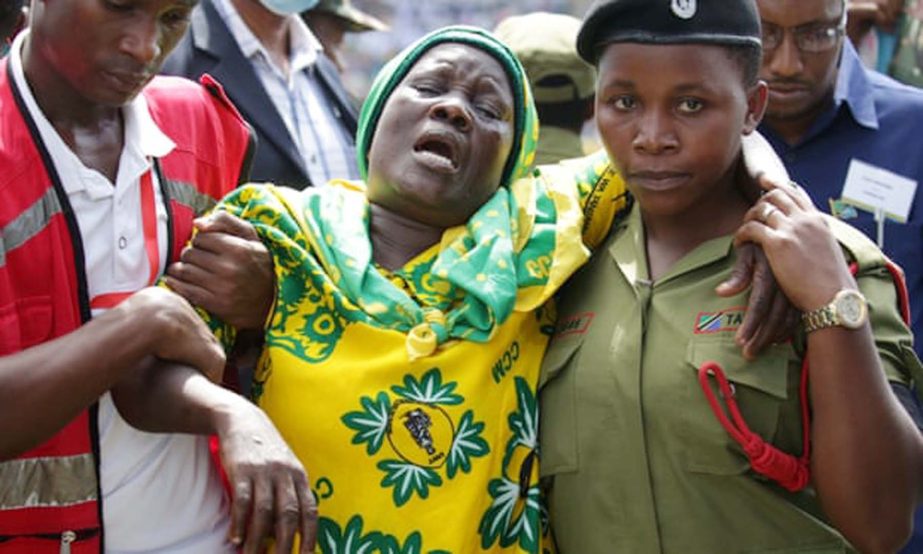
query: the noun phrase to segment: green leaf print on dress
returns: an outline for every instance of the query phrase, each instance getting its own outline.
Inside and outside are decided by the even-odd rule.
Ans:
[[[542,534],[542,509],[538,479],[537,449],[538,431],[538,414],[536,398],[525,379],[518,376],[515,380],[517,399],[517,410],[508,416],[509,427],[513,434],[507,445],[503,463],[503,476],[492,480],[487,487],[493,501],[481,520],[479,528],[482,549],[490,549],[498,540],[502,547],[508,547],[518,542],[521,548],[529,552],[537,552]]]
[[[389,423],[390,401],[386,393],[381,392],[375,400],[363,396],[360,400],[364,410],[360,412],[350,412],[343,417],[343,422],[358,433],[352,439],[353,444],[367,443],[367,453],[372,456],[380,449],[387,432]]]
[[[381,391],[373,398],[366,396],[360,398],[361,410],[347,413],[340,420],[354,432],[351,443],[364,446],[369,457],[382,453],[384,458],[377,461],[376,467],[384,473],[381,484],[385,488],[393,487],[392,498],[397,507],[403,506],[415,496],[424,499],[428,498],[430,487],[440,487],[446,479],[453,479],[461,473],[470,473],[473,459],[486,456],[490,451],[489,445],[482,435],[486,424],[476,421],[473,410],[467,410],[458,418],[445,409],[463,404],[464,398],[455,392],[457,382],[444,382],[439,368],[431,368],[420,379],[413,375],[405,375],[402,385],[392,385],[393,398],[385,391]]]
[[[475,423],[473,411],[469,410],[462,417],[450,451],[447,463],[447,478],[453,478],[459,469],[466,473],[470,472],[471,466],[471,458],[483,456],[489,452],[489,444],[480,436],[485,427],[484,423]]]
[[[395,537],[389,535],[383,537],[380,546],[380,550],[381,554],[423,554],[422,545],[422,538],[420,532],[415,532],[408,536],[407,540],[402,546]]]
[[[403,544],[394,536],[376,531],[363,535],[362,531],[363,523],[361,516],[355,514],[348,522],[345,529],[341,529],[334,520],[324,517],[319,518],[318,526],[317,547],[321,554],[452,554],[447,551],[441,550],[424,551],[422,537],[420,531],[415,531],[409,535]]]
[[[362,534],[363,521],[361,517],[356,515],[349,520],[345,528],[341,529],[335,521],[325,517],[320,517],[318,521],[317,540],[317,546],[321,554],[371,554],[377,551],[379,545],[382,541],[382,533],[374,532],[364,535]]]
[[[463,398],[453,392],[457,384],[453,382],[442,385],[441,380],[441,374],[438,369],[433,368],[424,375],[420,383],[412,375],[406,375],[404,379],[405,387],[393,386],[392,390],[400,396],[423,403],[453,405],[462,404]]]
[[[442,485],[442,479],[434,470],[420,467],[411,463],[392,460],[385,460],[377,464],[378,468],[384,471],[386,475],[380,483],[385,487],[394,487],[393,494],[394,501],[397,506],[403,506],[415,492],[423,499],[428,498],[430,485],[437,487]]]

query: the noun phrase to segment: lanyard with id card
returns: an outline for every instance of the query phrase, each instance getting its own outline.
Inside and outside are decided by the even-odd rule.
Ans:
[[[884,249],[885,220],[889,219],[901,223],[906,223],[912,206],[917,186],[916,181],[893,172],[852,158],[847,174],[842,193],[842,202],[872,213],[877,225],[876,242],[880,249]]]

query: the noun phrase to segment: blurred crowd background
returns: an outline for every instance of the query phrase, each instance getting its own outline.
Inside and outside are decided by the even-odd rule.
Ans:
[[[358,99],[363,99],[375,75],[384,62],[424,33],[449,24],[472,24],[492,30],[504,17],[536,11],[546,11],[571,14],[580,18],[591,3],[591,0],[467,0],[460,2],[456,0],[430,0],[409,2],[405,0],[353,0],[352,5],[378,18],[390,25],[390,32],[347,33],[344,46],[344,82],[348,90]]]

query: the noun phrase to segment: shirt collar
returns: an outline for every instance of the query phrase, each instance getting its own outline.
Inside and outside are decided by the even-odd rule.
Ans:
[[[151,115],[143,93],[138,95],[121,109],[125,121],[123,154],[121,160],[124,161],[126,152],[133,154],[132,158],[143,161],[149,158],[162,157],[170,153],[177,146],[158,126]],[[52,152],[52,157],[56,166],[63,163],[74,169],[86,169],[76,156],[63,140],[38,105],[24,74],[22,63],[22,47],[30,32],[26,29],[17,36],[11,48],[9,60],[14,82],[22,97],[27,110],[38,128],[41,139]],[[62,179],[62,185],[69,194],[84,189],[79,179]]]
[[[291,63],[293,72],[302,70],[313,65],[316,61],[319,54],[323,49],[322,45],[302,19],[297,16],[290,16],[289,21],[290,28],[291,52]]]
[[[141,155],[145,157],[156,158],[164,157],[172,151],[176,146],[175,142],[163,132],[154,120],[147,105],[146,99],[143,94],[139,94],[129,103],[123,107],[123,114],[125,121],[125,146],[130,147],[136,147]]]
[[[320,43],[300,17],[296,15],[289,15],[287,21],[289,26],[290,46],[290,61],[292,73],[302,70],[314,64],[322,47]],[[259,40],[243,20],[230,0],[215,0],[214,4],[219,14],[224,20],[245,58],[250,59],[261,54],[267,62],[272,63],[271,58]]]
[[[870,129],[878,129],[878,118],[874,100],[874,90],[868,74],[868,70],[863,66],[860,58],[849,40],[844,40],[844,46],[839,66],[836,86],[834,94],[834,103],[837,108],[845,103],[853,117],[859,124]]]
[[[650,282],[645,241],[645,230],[640,205],[635,201],[627,217],[616,225],[618,235],[609,246],[609,252],[627,280],[633,284]],[[733,235],[727,235],[708,240],[700,244],[678,261],[657,281],[660,284],[689,273],[699,268],[733,255]]]

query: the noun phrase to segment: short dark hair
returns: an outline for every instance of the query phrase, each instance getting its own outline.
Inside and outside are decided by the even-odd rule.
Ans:
[[[748,45],[723,45],[730,59],[741,68],[744,86],[750,87],[757,83],[762,59],[762,50],[759,46],[747,44]]]

